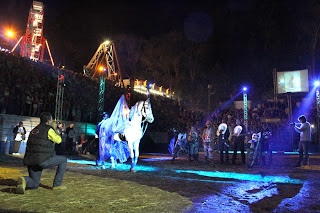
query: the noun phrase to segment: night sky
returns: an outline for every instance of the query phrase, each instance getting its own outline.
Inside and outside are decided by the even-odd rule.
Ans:
[[[305,68],[312,66],[312,55],[316,55],[315,68],[317,73],[319,52],[318,43],[313,49],[317,28],[320,18],[320,2],[315,0],[302,1],[294,0],[260,0],[180,1],[113,1],[79,0],[75,1],[61,0],[43,0],[45,7],[44,30],[44,35],[48,40],[56,64],[62,63],[67,67],[76,71],[81,71],[83,65],[87,64],[100,44],[106,39],[116,39],[120,35],[127,34],[138,38],[149,39],[167,34],[171,32],[181,32],[186,39],[194,43],[206,46],[208,50],[203,58],[206,64],[219,72],[227,73],[234,84],[235,80],[245,82],[252,86],[262,85],[272,89],[272,67],[281,70],[293,70]],[[2,29],[8,26],[14,28],[17,34],[17,38],[24,34],[32,0],[0,0],[0,25]],[[210,75],[210,71],[205,71],[210,79],[217,75]],[[5,39],[1,38],[0,43],[6,43]]]
[[[42,1],[45,6],[44,35],[51,44],[53,54],[57,60],[63,57],[65,51],[71,51],[63,48],[70,45],[86,53],[81,54],[86,60],[90,59],[100,43],[106,39],[111,39],[117,34],[132,34],[147,38],[166,33],[172,30],[179,31],[184,31],[184,23],[186,18],[193,13],[202,12],[212,19],[209,14],[214,12],[222,3],[201,3],[198,1],[170,1],[166,0],[162,1],[99,1],[77,0],[79,1],[57,0],[53,1],[48,0]],[[18,34],[24,34],[31,2],[31,0],[1,0],[0,15],[0,22],[1,26],[5,26],[9,25],[16,29]],[[213,32],[213,25],[211,25],[212,30]],[[215,36],[211,33],[211,37]]]

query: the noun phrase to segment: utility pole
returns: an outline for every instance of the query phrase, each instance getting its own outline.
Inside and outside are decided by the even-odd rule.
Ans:
[[[246,128],[246,132],[248,129],[248,117],[247,110],[248,112],[247,99],[247,89],[245,86],[243,89],[243,95],[244,111],[244,124]]]
[[[320,131],[319,133],[320,129],[320,97],[319,86],[318,84],[316,91],[316,95],[317,111],[317,139],[316,143],[318,144],[319,147],[320,135]]]
[[[211,93],[212,85],[210,84],[208,84],[208,114],[210,114],[211,108]]]

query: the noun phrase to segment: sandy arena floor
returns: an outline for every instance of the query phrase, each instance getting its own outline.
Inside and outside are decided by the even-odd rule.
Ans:
[[[27,174],[27,170],[22,164],[21,156],[0,155],[0,212],[260,212],[320,212],[320,156],[311,154],[309,166],[298,168],[294,167],[299,157],[295,154],[274,154],[273,166],[257,166],[252,168],[242,165],[219,164],[218,154],[215,155],[214,163],[205,164],[201,162],[189,162],[185,156],[179,156],[172,165],[170,155],[154,154],[143,154],[139,160],[135,173],[129,173],[130,164],[118,164],[116,169],[111,169],[108,162],[104,168],[95,166],[94,156],[87,155],[77,156],[68,156],[68,165],[63,184],[69,188],[59,192],[50,190],[55,170],[44,170],[41,182],[41,187],[36,190],[27,190],[24,195],[15,194],[16,178]],[[200,161],[204,161],[201,154]]]

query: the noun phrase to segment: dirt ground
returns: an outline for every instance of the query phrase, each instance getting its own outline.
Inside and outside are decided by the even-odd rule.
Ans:
[[[129,173],[130,164],[118,164],[116,169],[111,169],[108,162],[104,168],[95,166],[94,157],[89,155],[73,156],[67,156],[69,161],[63,184],[69,189],[62,191],[54,191],[50,190],[55,171],[54,169],[45,170],[42,175],[41,186],[36,190],[27,190],[24,195],[15,194],[16,178],[27,174],[27,170],[22,164],[22,159],[18,157],[9,155],[0,155],[0,212],[260,212],[320,212],[320,156],[311,154],[309,166],[297,168],[294,167],[298,159],[297,154],[273,154],[273,165],[259,166],[252,168],[242,165],[219,164],[218,154],[215,155],[214,163],[204,164],[202,155],[199,162],[189,162],[185,156],[180,156],[172,165],[170,155],[152,154],[143,154],[139,160],[135,173]]]

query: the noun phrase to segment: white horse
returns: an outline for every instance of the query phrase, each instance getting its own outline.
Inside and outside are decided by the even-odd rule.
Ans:
[[[139,155],[139,147],[140,141],[144,134],[147,128],[148,123],[153,123],[154,119],[151,106],[150,99],[145,100],[147,101],[140,101],[135,104],[131,109],[130,111],[130,115],[124,131],[123,135],[118,134],[120,133],[115,134],[114,139],[119,141],[121,140],[125,140],[127,141],[131,159],[131,166],[130,171],[135,172],[134,168],[137,163]]]

